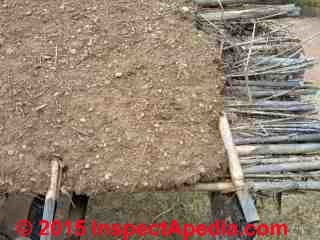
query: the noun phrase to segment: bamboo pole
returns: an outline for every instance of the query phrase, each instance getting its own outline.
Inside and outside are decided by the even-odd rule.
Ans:
[[[262,1],[260,0],[193,0],[194,3],[200,6],[209,7],[219,7],[220,5],[221,2],[224,6],[232,4],[240,4],[253,3],[257,3]]]
[[[291,163],[303,162],[314,161],[320,161],[320,156],[316,155],[306,156],[302,155],[298,156],[296,155],[292,156],[292,155],[276,157],[278,156],[266,156],[254,155],[253,158],[245,158],[240,159],[242,165],[248,165],[267,164],[272,164]]]
[[[234,143],[237,145],[259,144],[274,143],[288,143],[309,142],[320,142],[320,136],[319,132],[314,134],[306,134],[296,135],[298,134],[290,135],[274,136],[268,137],[264,137],[244,138],[235,138]]]
[[[271,145],[273,144],[267,145],[247,145],[237,146],[236,148],[240,156],[260,155],[269,154],[281,155],[292,154],[302,154],[315,153],[320,152],[320,143],[307,143],[305,144],[277,144]]]
[[[263,173],[281,172],[300,171],[320,170],[320,161],[310,161],[306,162],[288,163],[275,164],[261,165],[260,165],[244,168],[244,170],[243,170],[245,174],[251,174],[256,173],[254,174]]]
[[[257,191],[281,191],[300,190],[308,190],[319,191],[320,189],[320,181],[280,181],[278,182],[255,182],[253,185],[253,189]]]
[[[279,174],[246,174],[246,179],[263,179],[267,180],[276,179],[280,180],[281,179],[295,179],[300,178],[298,179],[313,178],[320,178],[320,174],[319,171],[315,171],[317,172],[310,172],[298,174],[293,173],[289,173],[283,174],[285,173]]]
[[[246,19],[255,19],[262,18],[268,16],[276,15],[280,14],[284,16],[296,16],[300,12],[300,8],[295,6],[294,4],[286,4],[288,5],[268,6],[267,6],[256,8],[241,10],[236,10],[224,11],[222,15],[222,12],[218,11],[212,12],[205,12],[198,14],[202,17],[209,20],[210,21],[221,21],[221,17],[223,16],[224,21],[225,20]]]
[[[251,181],[246,183],[246,188],[255,191],[284,191],[301,190],[320,191],[320,181],[311,180],[305,181],[300,181],[289,180],[285,181],[269,181],[253,182]],[[233,184],[231,183],[220,183],[222,188],[217,188],[217,184],[213,183],[204,183],[196,185],[196,190],[199,191],[205,191],[214,192],[219,191],[232,192],[236,190],[234,187],[232,189]]]

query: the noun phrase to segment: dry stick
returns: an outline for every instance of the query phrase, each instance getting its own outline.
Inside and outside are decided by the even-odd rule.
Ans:
[[[320,175],[318,171],[317,171],[314,173],[310,172],[312,173],[298,174],[291,173],[283,174],[246,174],[246,178],[248,179],[252,178],[253,179],[289,179],[306,178],[316,178],[320,177]]]
[[[279,57],[286,53],[287,53],[295,49],[297,47],[293,47],[295,48],[287,49],[285,50],[280,52],[280,53],[273,55],[269,57],[266,57],[270,59],[275,57]],[[302,43],[300,44],[304,44],[314,40],[314,39],[320,35],[320,32],[317,33],[306,39],[300,42]],[[256,64],[251,66],[250,68],[253,68],[261,64],[266,63],[264,62],[268,60],[266,59],[262,61],[257,63]]]
[[[312,161],[320,161],[320,156],[314,155],[309,156],[301,155],[295,155],[283,156],[277,157],[279,156],[264,156],[254,155],[253,158],[248,157],[240,159],[242,165],[247,165],[266,164],[275,164],[288,163],[292,163]]]
[[[219,192],[223,192],[225,193],[234,192],[238,190],[239,190],[239,188],[237,189],[232,182],[221,182],[219,183],[199,183],[194,186],[194,190],[198,191],[202,191]]]
[[[220,118],[219,125],[220,133],[222,137],[229,161],[229,167],[232,181],[236,189],[241,189],[237,191],[237,196],[245,217],[248,223],[256,222],[259,221],[259,218],[254,202],[247,189],[245,189],[244,177],[241,166],[239,158],[233,140],[232,135],[228,121],[225,114]]]
[[[282,181],[254,182],[247,182],[246,186],[249,190],[250,189],[257,191],[279,191],[304,190],[319,191],[320,189],[320,181],[294,181],[290,180],[292,181]],[[204,183],[196,185],[195,190],[200,191],[211,191],[215,192],[218,191],[233,192],[236,190],[233,185],[234,184],[226,182],[224,183],[217,184],[213,183]]]
[[[50,186],[48,190],[46,195],[44,208],[43,215],[42,219],[47,221],[51,224],[54,218],[54,214],[56,205],[56,202],[58,195],[60,187],[59,185],[60,183],[60,172],[61,174],[60,165],[60,161],[56,158],[51,161],[51,171]],[[47,236],[41,236],[41,240],[51,240],[51,233],[49,228]]]
[[[237,146],[236,149],[240,156],[260,155],[269,154],[281,155],[296,154],[304,154],[315,153],[320,152],[320,143],[307,143],[305,144],[280,144],[258,145],[249,145]]]
[[[320,161],[309,161],[305,162],[291,163],[269,164],[265,165],[260,165],[244,168],[244,173],[246,174],[250,174],[257,173],[255,174],[263,173],[282,172],[301,171],[320,170]]]
[[[297,87],[294,88],[286,91],[282,91],[271,96],[265,98],[262,100],[269,100],[280,97],[285,96],[289,94],[294,92],[297,88]]]
[[[294,4],[288,4],[286,5],[281,5],[275,6],[269,5],[261,7],[261,6],[256,8],[240,10],[233,10],[225,11],[224,14],[224,19],[227,20],[246,19],[250,19],[254,18],[257,19],[261,18],[266,17],[270,18],[271,15],[279,15],[279,13],[285,13],[281,15],[287,15],[289,16],[298,9]],[[222,14],[217,11],[214,11],[210,12],[206,12],[200,13],[201,16],[205,16],[208,20],[213,21],[218,21],[221,19],[221,15]]]
[[[278,182],[255,182],[253,185],[254,190],[259,191],[280,191],[299,190],[310,190],[319,191],[320,189],[320,181],[280,181]]]
[[[245,67],[245,71],[246,75],[245,76],[247,92],[248,98],[250,103],[251,101],[252,103],[252,97],[249,85],[248,66],[249,67],[251,55],[252,53],[252,49],[255,37],[256,31],[256,24],[257,24],[255,21],[253,28],[251,41],[249,50]]]
[[[194,3],[200,6],[205,6],[205,7],[209,6],[212,7],[216,7],[231,4],[239,4],[250,3],[258,3],[262,1],[260,0],[193,0]]]
[[[248,138],[238,138],[234,140],[235,144],[238,145],[256,144],[275,143],[286,143],[305,142],[320,142],[320,134],[303,134],[299,135],[295,134],[294,135],[274,136],[260,138],[262,137]]]

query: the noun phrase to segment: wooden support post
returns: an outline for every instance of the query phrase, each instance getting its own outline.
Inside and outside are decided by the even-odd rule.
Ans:
[[[53,221],[55,212],[56,205],[56,201],[58,197],[59,194],[61,174],[61,170],[60,166],[61,164],[59,159],[55,158],[51,161],[51,173],[50,186],[46,195],[45,202],[43,217],[42,219],[47,221],[50,223]],[[51,236],[50,227],[48,230],[49,235],[45,236],[41,236],[41,240],[52,240]]]
[[[232,193],[226,194],[216,192],[214,193],[210,193],[211,213],[212,217],[211,222],[214,224],[220,223],[220,227],[223,221],[228,221],[228,224],[235,224],[240,232],[244,232],[244,229],[248,222],[246,220],[240,206],[239,201],[236,194]],[[245,236],[244,234],[237,236],[216,236],[211,239],[240,240],[253,240],[254,237]]]
[[[230,128],[226,115],[225,114],[220,118],[219,127],[220,131],[229,160],[229,166],[231,177],[233,183],[235,188],[238,189],[236,193],[242,209],[244,215],[248,223],[257,222],[260,220],[253,200],[245,186],[244,179],[244,175],[241,166],[239,157],[235,146],[233,142],[232,134]]]

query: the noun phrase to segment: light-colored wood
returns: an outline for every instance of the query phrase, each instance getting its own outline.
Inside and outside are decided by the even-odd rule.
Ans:
[[[320,152],[320,143],[306,143],[304,144],[279,144],[253,145],[249,145],[237,146],[236,149],[240,156],[260,155],[269,154],[267,155],[273,154],[278,155],[295,154],[299,154],[316,153]]]
[[[232,10],[221,12],[222,11],[203,12],[198,15],[210,21],[221,21],[221,16],[222,18],[222,15],[224,20],[255,19],[264,18],[268,16],[273,16],[271,15],[278,16],[280,14],[284,16],[295,16],[299,15],[300,8],[297,7],[293,4],[289,4],[287,5],[269,6],[265,6],[257,8],[248,9],[242,10]]]
[[[228,158],[229,167],[231,176],[231,178],[236,188],[240,188],[245,185],[244,184],[244,176],[242,170],[241,165],[237,151],[235,146],[233,142],[232,134],[230,128],[227,118],[225,114],[224,113],[222,117],[220,117],[219,126],[220,133],[222,137]]]
[[[48,190],[46,194],[44,209],[43,215],[42,219],[47,221],[51,223],[53,221],[54,217],[55,210],[57,197],[59,193],[60,185],[60,175],[61,171],[60,166],[60,160],[56,158],[53,158],[51,162],[51,172],[50,185]],[[41,240],[51,240],[52,238],[50,230],[50,228],[46,231],[50,234],[46,236],[41,235]]]
[[[318,181],[280,181],[278,182],[255,182],[253,186],[254,190],[259,191],[281,191],[300,190],[307,190],[320,191],[320,182]]]
[[[291,135],[272,136],[270,137],[261,137],[245,138],[241,138],[235,139],[235,144],[238,145],[257,144],[276,143],[286,143],[305,142],[320,142],[320,134],[318,133],[314,133],[316,134],[311,134]]]
[[[200,6],[220,7],[220,2],[225,6],[235,4],[248,4],[248,3],[252,4],[264,2],[261,0],[193,0],[194,3]]]
[[[220,131],[228,157],[229,167],[230,172],[232,181],[237,191],[236,193],[244,215],[246,220],[248,223],[257,222],[260,220],[253,200],[249,192],[245,187],[244,177],[238,154],[234,145],[232,135],[229,124],[227,118],[225,114],[220,118],[219,127]]]
[[[276,164],[260,165],[244,168],[244,172],[245,174],[256,173],[281,172],[300,171],[320,170],[320,161],[306,161],[308,162],[288,163]]]
[[[199,183],[194,186],[194,190],[196,191],[200,191],[217,192],[222,192],[226,193],[230,192],[234,192],[237,190],[232,182],[221,182],[219,183]]]

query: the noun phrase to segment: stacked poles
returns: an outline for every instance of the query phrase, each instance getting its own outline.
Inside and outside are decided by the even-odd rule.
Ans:
[[[298,16],[301,10],[293,4],[285,5],[255,5],[267,2],[257,1],[209,0],[194,0],[198,7],[195,16],[196,26],[209,34],[215,35],[219,42],[225,66],[225,111],[231,126],[233,140],[238,154],[247,185],[256,190],[286,191],[291,190],[320,190],[320,122],[315,104],[306,100],[305,96],[317,93],[319,89],[304,79],[305,71],[317,64],[317,60],[304,55],[303,45],[320,36],[320,33],[316,33],[312,36],[302,41],[288,32],[288,26],[280,24],[273,18]],[[201,189],[220,188],[224,185],[227,191],[232,191],[232,185],[227,182],[217,186],[213,184],[209,186],[202,185],[197,187]]]

